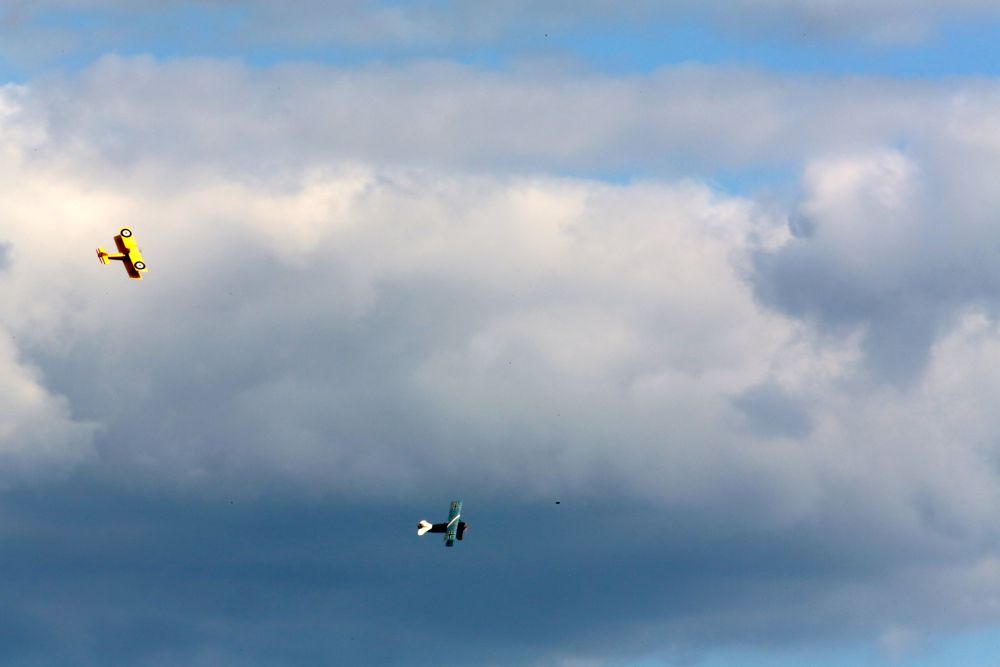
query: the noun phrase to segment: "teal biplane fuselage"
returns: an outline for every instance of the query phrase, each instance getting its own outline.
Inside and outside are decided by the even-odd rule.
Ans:
[[[462,540],[465,532],[468,528],[468,523],[461,521],[462,503],[461,499],[451,502],[447,523],[432,524],[422,519],[418,524],[417,535],[423,535],[427,533],[444,533],[445,547],[453,547],[456,540]]]

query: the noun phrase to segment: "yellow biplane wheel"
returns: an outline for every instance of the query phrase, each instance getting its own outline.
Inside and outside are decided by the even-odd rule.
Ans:
[[[128,228],[122,228],[120,231],[120,235],[125,238],[131,237],[132,235],[132,231]]]

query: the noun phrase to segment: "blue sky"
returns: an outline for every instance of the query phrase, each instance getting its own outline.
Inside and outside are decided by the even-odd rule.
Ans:
[[[1000,660],[1000,426],[992,399],[1000,385],[1000,228],[995,224],[1000,170],[1000,5],[990,0],[788,0],[713,2],[343,2],[51,0],[0,8],[0,413],[0,566],[8,594],[0,605],[0,663],[16,665],[299,665],[322,664],[580,667],[981,665]],[[134,229],[151,270],[139,284],[92,259],[123,225]],[[472,531],[456,550],[414,535],[417,519],[441,520],[450,500],[462,497]],[[445,633],[459,638],[452,654],[440,647]]]

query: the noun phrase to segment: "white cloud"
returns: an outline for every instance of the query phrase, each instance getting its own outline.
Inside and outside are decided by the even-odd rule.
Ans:
[[[91,414],[119,424],[136,408],[178,444],[149,451],[142,444],[108,444],[118,461],[144,461],[158,474],[175,468],[192,480],[226,471],[339,489],[337,469],[352,488],[383,479],[412,483],[413,459],[442,474],[471,474],[500,487],[520,483],[524,471],[504,462],[545,454],[565,467],[546,465],[529,474],[528,487],[584,488],[609,469],[659,501],[714,502],[719,485],[756,497],[763,514],[793,521],[822,511],[828,489],[867,483],[873,469],[907,488],[935,471],[870,465],[898,454],[886,413],[914,422],[910,400],[859,383],[864,338],[813,338],[810,328],[757,305],[747,279],[760,248],[780,258],[799,247],[818,254],[810,272],[826,266],[859,289],[896,289],[926,254],[907,254],[915,229],[927,230],[932,221],[914,216],[928,175],[913,159],[891,150],[820,159],[806,169],[800,215],[816,228],[809,238],[787,238],[782,221],[743,199],[722,197],[695,183],[612,185],[551,177],[467,176],[442,166],[419,168],[373,167],[382,149],[360,151],[350,163],[319,157],[277,117],[246,102],[274,85],[287,89],[283,108],[322,110],[309,101],[318,94],[335,101],[342,79],[387,100],[372,107],[388,109],[401,72],[381,71],[360,75],[296,68],[259,73],[212,63],[165,64],[111,59],[66,86],[7,87],[4,126],[6,240],[12,247],[5,291],[11,331],[32,336],[47,356],[81,355],[76,372],[103,373],[85,399]],[[749,433],[736,397],[761,385],[773,387],[812,431],[799,442]],[[108,277],[88,254],[123,224],[134,224],[150,258],[150,278],[138,286]],[[194,385],[212,387],[224,407],[210,420],[157,416],[157,401],[168,405]],[[262,157],[285,140],[306,159],[247,174],[241,156]],[[752,99],[785,87],[775,78],[705,71],[709,80],[721,75]],[[463,96],[479,84],[468,70],[433,65],[419,73],[458,77],[445,87]],[[965,489],[989,489],[969,449],[960,449],[951,462],[976,482]],[[861,109],[842,131],[866,136],[868,124],[890,123],[877,111]],[[444,145],[460,146],[474,135],[451,122],[437,128]],[[201,104],[173,103],[157,90],[194,86]],[[655,74],[648,83],[680,81],[698,89],[692,70]],[[966,500],[941,492],[971,512],[993,511],[979,491]],[[72,98],[98,100],[109,111],[67,112]],[[631,89],[607,82],[609,107],[632,97]],[[583,88],[567,80],[554,100]],[[736,113],[717,121],[737,134]],[[814,308],[841,308],[820,293]],[[274,445],[292,427],[295,444]],[[304,87],[303,80],[333,84],[333,89]],[[886,512],[909,511],[887,498]],[[664,143],[683,140],[664,128]],[[393,465],[404,439],[409,452]],[[60,267],[39,275],[40,262]]]
[[[444,62],[423,62],[396,68],[380,66],[350,69],[309,65],[284,65],[262,70],[216,60],[190,60],[160,63],[150,58],[107,57],[79,76],[42,78],[25,87],[7,86],[6,97],[20,100],[10,125],[45,128],[49,142],[26,148],[101,163],[172,163],[173,169],[218,166],[268,180],[290,168],[356,161],[514,171],[556,170],[613,173],[656,172],[669,175],[784,167],[812,158],[862,152],[905,141],[919,147],[940,136],[942,122],[959,126],[997,93],[989,81],[899,82],[876,78],[783,77],[750,70],[689,66],[665,68],[644,76],[621,78],[592,74],[559,73],[530,67],[500,73]]]
[[[124,432],[130,419],[152,420],[191,384],[207,385],[219,402],[210,421],[202,405],[161,425],[183,445],[108,444],[135,460],[173,459],[184,476],[201,468],[206,444],[233,466],[287,479],[311,478],[320,488],[363,487],[405,480],[411,456],[425,456],[428,469],[470,468],[468,475],[504,485],[516,484],[522,473],[504,464],[509,457],[529,461],[536,447],[553,445],[584,475],[596,474],[609,437],[640,435],[654,448],[658,434],[623,423],[621,410],[640,419],[655,414],[669,397],[706,399],[689,433],[706,429],[730,393],[758,380],[766,362],[750,353],[779,346],[786,324],[760,312],[730,262],[748,232],[762,224],[746,202],[719,200],[700,185],[618,187],[546,178],[496,180],[438,172],[366,171],[353,168],[311,176],[295,190],[214,181],[165,195],[156,186],[101,189],[29,166],[7,187],[25,193],[34,206],[7,204],[12,259],[6,289],[12,330],[33,333],[37,348],[80,357],[92,380],[86,401]],[[105,242],[123,223],[132,225],[152,267],[146,281],[135,286],[93,262],[91,245]],[[419,439],[399,463],[391,463],[403,443],[378,441],[398,425],[376,423],[412,403],[424,414],[402,417]],[[561,483],[559,468],[539,471],[539,482]],[[39,279],[34,269],[44,261],[61,267]],[[340,355],[361,353],[362,364],[343,362]],[[34,194],[43,188],[53,195],[46,203]],[[381,355],[393,355],[394,365],[382,366]]]

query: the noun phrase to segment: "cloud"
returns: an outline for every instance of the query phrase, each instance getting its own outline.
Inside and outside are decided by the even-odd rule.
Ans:
[[[791,314],[811,319],[827,331],[863,327],[869,367],[877,375],[892,381],[908,381],[925,368],[934,342],[951,328],[962,311],[975,304],[995,313],[997,277],[993,257],[998,242],[989,213],[996,197],[988,190],[963,183],[947,171],[958,154],[967,157],[970,170],[995,174],[998,154],[989,146],[971,150],[964,133],[946,127],[932,149],[910,158],[898,151],[878,151],[815,161],[806,169],[802,197],[791,228],[798,231],[779,249],[759,255],[757,287],[760,298]]]
[[[0,478],[0,484],[7,486],[33,482],[40,478],[63,475],[92,454],[91,443],[94,432],[94,424],[74,418],[66,398],[47,391],[37,370],[18,359],[15,343],[6,331],[0,338],[0,385],[4,398],[3,405],[0,409],[0,457],[4,471]]]
[[[20,573],[0,626],[0,652],[21,661],[132,664],[317,662],[330,655],[369,656],[369,664],[514,664],[625,659],[671,651],[691,655],[725,644],[864,639],[900,651],[923,637],[996,621],[997,421],[991,400],[999,381],[1000,335],[991,298],[994,146],[987,141],[997,108],[989,83],[901,84],[867,105],[852,97],[797,134],[777,131],[841,94],[878,88],[880,80],[789,79],[725,70],[668,70],[621,85],[602,78],[522,78],[439,64],[361,72],[294,67],[255,71],[231,63],[109,59],[79,76],[5,87],[0,108],[0,207],[8,260],[0,281],[11,385],[28,398],[11,406],[12,421],[27,434],[36,477],[18,472],[4,494],[5,571]],[[630,129],[652,146],[685,146],[689,118],[713,165],[789,157],[803,162],[801,196],[792,207],[728,195],[690,178],[612,183],[543,173],[605,151],[629,158],[627,124],[608,118],[609,131],[550,138],[515,113],[526,90],[556,105],[538,123],[552,131],[564,110],[592,94],[614,109],[629,109],[636,87],[682,84],[672,95],[722,90],[724,80],[738,100],[761,100],[763,132],[735,102],[706,120],[692,111]],[[445,606],[427,588],[442,573],[441,549],[415,539],[410,524],[463,496],[476,529],[446,571],[462,584]],[[92,252],[126,224],[133,228],[151,269],[140,284],[96,262]],[[318,123],[340,105],[356,104],[362,143]],[[466,638],[461,654],[415,654],[414,646],[450,627]],[[390,134],[412,99],[447,100]],[[492,120],[475,125],[462,110],[477,98]],[[913,131],[907,148],[894,144],[894,122]],[[901,100],[927,101],[900,118]]]
[[[522,172],[547,171],[620,175],[655,173],[671,176],[789,167],[820,156],[879,149],[904,141],[918,147],[940,136],[940,123],[957,122],[969,104],[985,103],[995,93],[992,84],[978,81],[898,82],[877,78],[783,77],[752,70],[690,66],[664,68],[645,76],[623,78],[531,68],[500,72],[436,61],[394,67],[376,66],[351,69],[310,65],[286,65],[260,70],[225,61],[193,60],[158,62],[151,58],[107,57],[80,75],[44,77],[28,86],[7,86],[5,97],[18,101],[7,124],[46,138],[37,145],[25,144],[25,150],[72,152],[80,158],[124,164],[155,155],[155,162],[238,169],[260,179],[290,169],[350,161]]]
[[[111,459],[193,481],[231,477],[233,485],[255,479],[360,493],[412,488],[429,474],[490,487],[586,485],[605,461],[608,438],[625,437],[643,442],[627,465],[638,466],[657,446],[663,402],[708,399],[678,432],[685,441],[710,426],[720,408],[712,395],[741,389],[759,377],[760,365],[747,350],[780,345],[784,324],[761,313],[729,263],[744,234],[759,223],[745,202],[718,200],[701,185],[615,187],[540,177],[504,180],[436,172],[370,171],[347,166],[342,171],[315,174],[292,188],[207,179],[164,197],[159,183],[136,184],[137,190],[95,189],[92,183],[65,181],[48,207],[25,208],[10,240],[16,252],[8,275],[11,300],[51,292],[36,308],[14,309],[9,325],[18,333],[33,331],[33,350],[66,373],[64,388],[109,429],[102,445]],[[79,248],[102,242],[127,223],[149,255],[150,278],[135,286],[106,270],[97,272]],[[538,453],[567,460],[568,469],[544,467],[527,476],[511,460],[531,461]],[[54,188],[54,174],[45,168],[10,189]],[[171,446],[163,448],[129,436],[136,422]],[[62,268],[39,281],[33,268],[45,260]],[[53,236],[80,241],[51,248],[36,241]],[[635,416],[637,428],[620,421],[621,411]]]
[[[734,399],[734,405],[745,413],[752,429],[767,435],[784,435],[788,437],[802,437],[807,436],[812,427],[807,411],[777,385],[765,384],[748,389]]]

